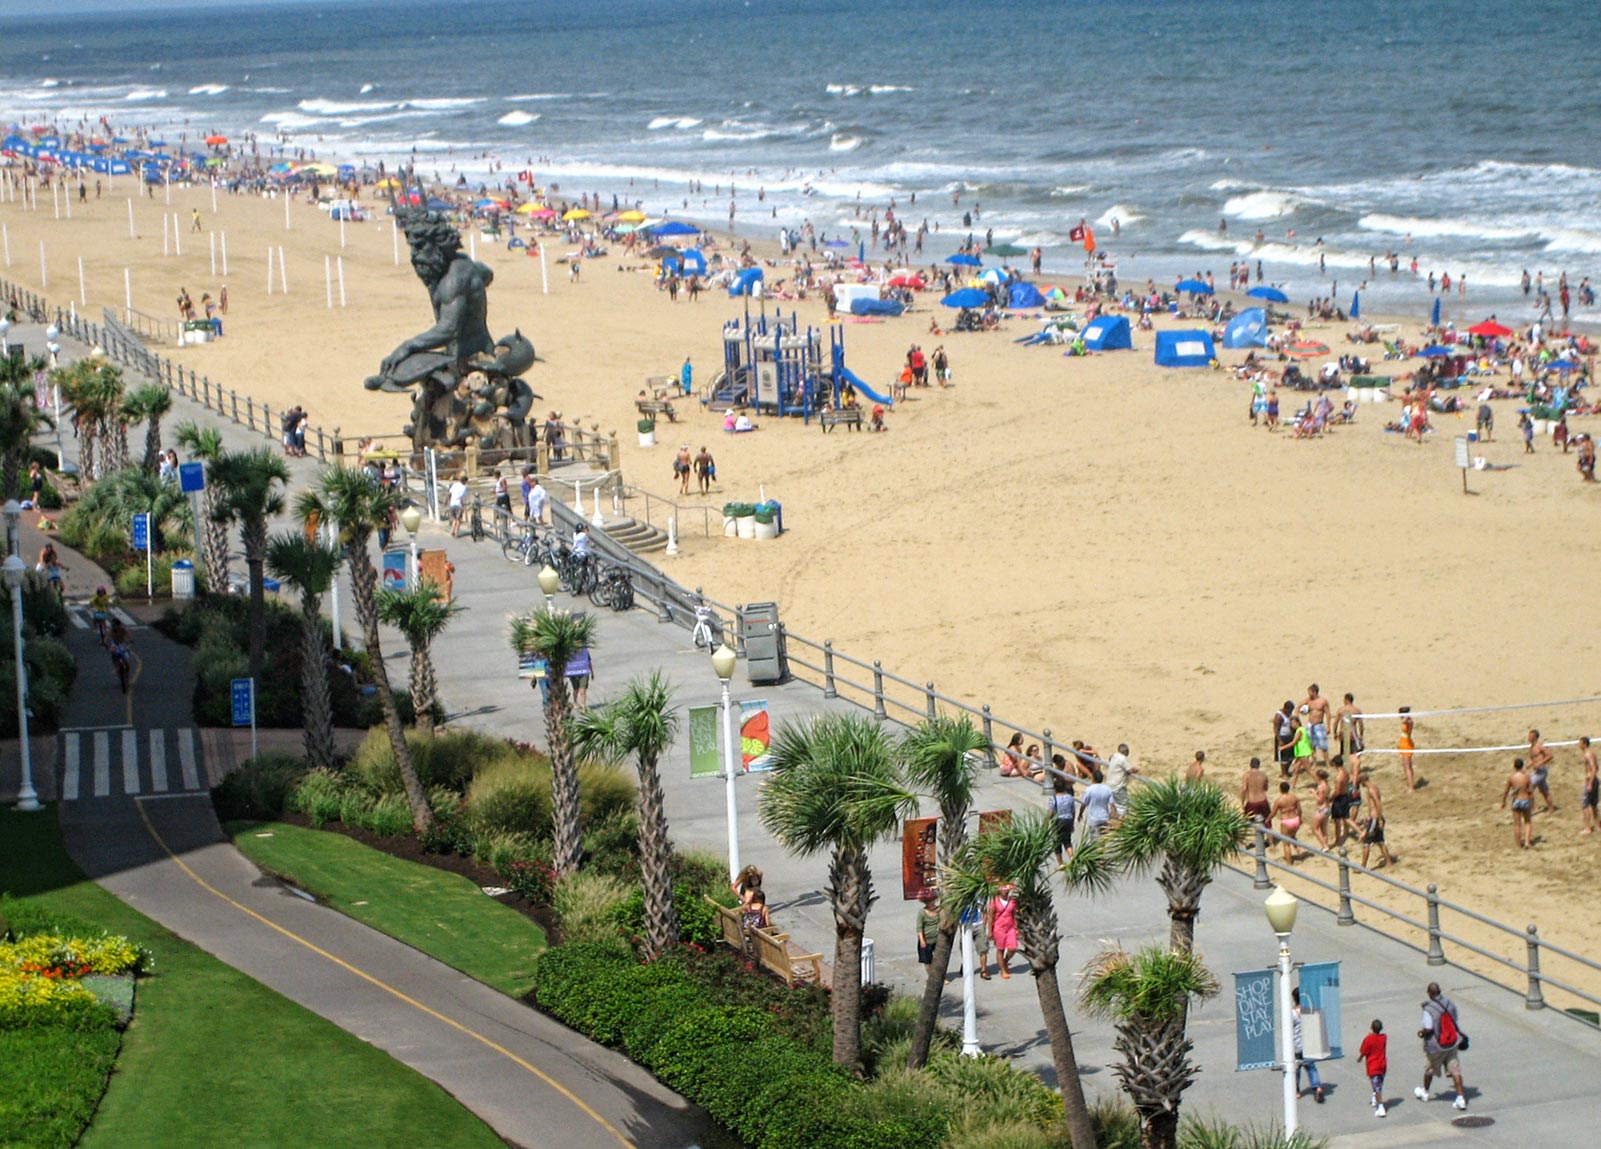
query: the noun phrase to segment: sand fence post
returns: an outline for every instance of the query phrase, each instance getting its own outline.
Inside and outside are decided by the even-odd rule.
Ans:
[[[178,214],[174,213],[172,218],[175,255],[181,256],[182,252],[181,247],[181,242],[182,228],[181,228]]]
[[[77,259],[77,267],[80,292],[79,302],[86,306],[87,305],[85,279],[83,260],[80,255]]]
[[[539,253],[542,287],[542,294],[548,295],[549,291],[548,274],[548,270],[546,261],[545,244],[542,239],[537,244]]]
[[[163,227],[163,257],[170,255],[170,218],[164,213],[162,213]]]
[[[874,684],[874,717],[881,722],[887,718],[884,696],[884,678],[881,660],[875,660],[873,664]]]
[[[1440,902],[1436,885],[1431,883],[1427,888],[1427,911],[1429,944],[1427,956],[1427,964],[1433,966],[1446,964],[1441,938],[1440,915]]]
[[[46,254],[46,244],[42,239],[39,245],[41,277],[41,290],[48,290],[48,274]]]
[[[73,219],[72,206],[72,200],[71,189],[69,185],[65,198],[65,211],[66,217],[69,221]]]
[[[274,272],[273,257],[273,249],[269,245],[267,259],[267,296],[273,295]]]
[[[1539,952],[1540,945],[1537,928],[1533,923],[1526,928],[1527,940],[1527,964],[1528,988],[1525,999],[1526,1009],[1531,1010],[1545,1009],[1546,1004],[1543,994]]]
[[[336,258],[336,269],[339,297],[339,305],[342,309],[346,307],[346,292],[342,256]]]
[[[824,663],[824,681],[823,698],[830,699],[837,697],[838,693],[835,679],[834,664],[834,652],[831,639],[825,641],[823,645]]]
[[[325,254],[325,296],[327,309],[332,309],[333,305],[332,298],[332,278],[331,257]]]
[[[228,265],[226,235],[225,230],[220,233],[220,242],[222,273],[225,277],[228,273]]]
[[[469,252],[470,258],[476,260],[477,256],[476,247],[476,226],[469,226]]]
[[[1262,823],[1253,823],[1253,833],[1252,854],[1255,861],[1255,873],[1253,881],[1253,889],[1270,889],[1273,885],[1267,869],[1266,856],[1266,837]]]
[[[339,216],[339,229],[340,247],[342,251],[346,246],[346,228],[345,213],[342,209]]]
[[[210,184],[211,206],[213,214],[217,213],[218,209],[216,187],[216,181],[214,177]]]
[[[1351,900],[1351,890],[1349,852],[1345,847],[1339,851],[1338,885],[1339,889],[1339,908],[1335,923],[1340,926],[1354,925],[1356,920]]]
[[[289,290],[287,284],[287,275],[284,248],[280,244],[278,248],[279,278],[280,289],[283,294],[287,295]]]
[[[53,201],[54,218],[59,221],[61,217],[60,188],[59,180],[52,183]]]
[[[127,208],[129,239],[136,239],[137,235],[136,231],[132,197],[126,202]]]

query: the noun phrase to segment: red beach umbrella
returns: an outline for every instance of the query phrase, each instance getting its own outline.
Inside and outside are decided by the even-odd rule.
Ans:
[[[1492,320],[1488,320],[1469,328],[1469,334],[1489,338],[1504,337],[1514,335],[1513,330]]]

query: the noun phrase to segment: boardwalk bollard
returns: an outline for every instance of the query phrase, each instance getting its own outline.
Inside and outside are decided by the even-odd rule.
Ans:
[[[935,684],[931,681],[926,683],[925,689],[926,705],[926,712],[929,719],[934,719],[937,715],[936,705]]]
[[[1530,924],[1527,928],[1527,960],[1528,988],[1525,1000],[1526,1009],[1533,1010],[1544,1009],[1546,1004],[1543,995],[1539,953],[1539,939],[1536,925]]]
[[[668,579],[665,573],[658,572],[657,576],[658,588],[658,597],[659,623],[670,623],[674,621],[669,599]]]
[[[253,397],[247,395],[246,401],[247,405],[247,426],[251,431],[255,431],[255,407]]]
[[[1041,776],[1040,781],[1042,788],[1050,789],[1052,785],[1052,778],[1048,771],[1053,765],[1054,742],[1051,728],[1047,727],[1042,730],[1043,739],[1042,756],[1042,765],[1046,770]]]
[[[1436,885],[1431,883],[1427,888],[1427,907],[1429,943],[1427,955],[1427,964],[1434,966],[1446,964],[1441,938],[1439,899]]]
[[[238,401],[237,391],[230,391],[231,407],[231,418],[236,424],[239,422]]]
[[[994,748],[993,722],[991,708],[988,704],[983,704],[982,709],[982,730],[985,747],[985,753],[992,769],[996,764]]]
[[[883,685],[884,681],[881,660],[875,660],[873,664],[874,680],[874,712],[875,718],[881,721],[887,718],[887,712],[885,706]]]
[[[1339,869],[1338,876],[1339,898],[1339,908],[1336,920],[1336,925],[1345,926],[1356,924],[1351,898],[1351,889],[1348,850],[1343,847],[1339,852]]]
[[[1266,839],[1263,826],[1259,823],[1254,823],[1252,852],[1255,860],[1255,874],[1253,882],[1253,889],[1270,889],[1273,885],[1268,873],[1266,858]]]
[[[831,640],[824,640],[824,682],[823,697],[829,699],[836,698],[838,694],[835,680],[834,667],[834,654]]]

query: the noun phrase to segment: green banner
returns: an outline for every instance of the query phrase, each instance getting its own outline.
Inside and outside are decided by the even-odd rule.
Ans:
[[[721,772],[718,726],[719,705],[689,707],[689,733],[691,778],[717,777]]]

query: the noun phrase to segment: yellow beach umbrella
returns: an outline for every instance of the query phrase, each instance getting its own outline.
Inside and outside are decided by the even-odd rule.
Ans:
[[[375,186],[378,189],[399,189],[403,187],[402,183],[398,180],[392,177],[387,177],[377,182]]]
[[[306,165],[298,170],[303,172],[307,172],[321,176],[332,177],[337,176],[337,169],[331,165],[324,163],[319,162]]]
[[[642,222],[647,218],[643,212],[636,210],[629,210],[619,213],[618,220],[622,222],[630,222],[637,223]]]
[[[568,210],[561,218],[565,221],[572,221],[590,218],[591,212],[581,208],[574,208]]]
[[[544,206],[538,203],[530,201],[519,205],[515,210],[517,214],[530,215],[541,211]]]

